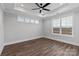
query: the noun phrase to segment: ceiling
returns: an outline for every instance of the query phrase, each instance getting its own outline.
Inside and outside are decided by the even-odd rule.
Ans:
[[[4,11],[7,12],[21,14],[26,14],[34,16],[36,16],[40,17],[38,16],[43,17],[50,16],[57,13],[61,13],[64,9],[65,11],[71,9],[78,7],[79,7],[79,4],[75,3],[67,4],[69,3],[52,3],[44,8],[50,9],[50,11],[42,11],[42,13],[39,13],[39,10],[33,10],[31,9],[38,8],[38,6],[34,3],[4,3],[2,4],[1,4],[3,8]],[[47,3],[42,3],[44,5]]]

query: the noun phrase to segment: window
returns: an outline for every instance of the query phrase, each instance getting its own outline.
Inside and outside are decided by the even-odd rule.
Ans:
[[[24,22],[24,17],[20,16],[18,16],[17,19],[18,22]]]
[[[31,20],[31,23],[34,23],[35,21],[36,20]]]
[[[68,16],[70,17],[65,17],[61,19],[61,28],[62,32],[61,30],[62,34],[72,35],[72,16]]]
[[[53,33],[59,34],[72,35],[72,16],[69,16],[65,17],[58,19],[53,20]]]
[[[20,22],[32,24],[39,24],[40,22],[37,18],[37,20],[30,18],[25,17],[21,16],[17,16],[17,21]]]
[[[35,24],[39,24],[39,20],[35,20]]]
[[[31,21],[27,18],[25,18],[25,22],[28,23]]]
[[[53,33],[60,33],[60,20],[59,19],[55,19],[57,20],[53,21]]]

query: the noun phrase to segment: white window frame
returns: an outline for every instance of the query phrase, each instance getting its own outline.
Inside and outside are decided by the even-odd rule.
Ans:
[[[17,16],[17,22],[23,23],[24,21],[25,23],[25,18],[22,16]]]
[[[73,36],[74,32],[73,25],[74,27],[73,20],[73,15],[72,17],[72,35],[62,34],[62,27],[61,29],[62,25],[61,27],[61,21],[63,17],[59,17],[58,19],[60,20],[60,33],[54,33],[53,30],[53,25],[52,28],[52,34],[55,35],[65,36],[69,37],[73,37],[74,35]],[[54,19],[55,20],[54,18],[52,21],[52,23]],[[67,15],[66,17],[68,17]]]

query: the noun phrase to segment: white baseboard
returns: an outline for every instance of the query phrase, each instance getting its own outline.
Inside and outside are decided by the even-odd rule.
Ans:
[[[9,42],[5,43],[4,46],[16,43],[27,41],[35,39],[44,37],[47,38],[54,40],[55,40],[66,43],[74,45],[79,46],[79,43],[77,42],[71,42],[59,39],[55,39],[50,37],[44,36],[37,36],[39,37],[34,37],[22,40]]]
[[[39,37],[34,37],[22,40],[10,42],[5,43],[4,46],[12,44],[18,43],[31,40],[39,38],[42,38],[43,36],[37,36]],[[74,42],[70,42],[59,39],[61,40],[58,39],[55,39],[50,37],[44,36],[46,38],[53,39],[51,40],[56,40],[62,42],[74,45],[79,46],[79,43]],[[2,53],[3,48],[2,48],[0,53]]]
[[[1,47],[0,48],[0,56],[3,50],[4,46],[4,45]]]
[[[29,38],[22,40],[14,41],[5,43],[4,46],[13,44],[22,42],[31,40],[39,38],[42,38],[44,36],[39,36],[35,37]]]
[[[50,37],[45,36],[45,38],[46,38],[58,41],[70,44],[77,46],[79,46],[79,43],[77,42],[72,41],[74,42],[72,42],[59,39],[55,39]]]

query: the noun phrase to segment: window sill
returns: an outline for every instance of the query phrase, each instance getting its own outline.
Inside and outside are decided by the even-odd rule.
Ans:
[[[69,37],[73,37],[73,35],[70,35],[62,34],[50,33],[54,35],[64,36]]]

